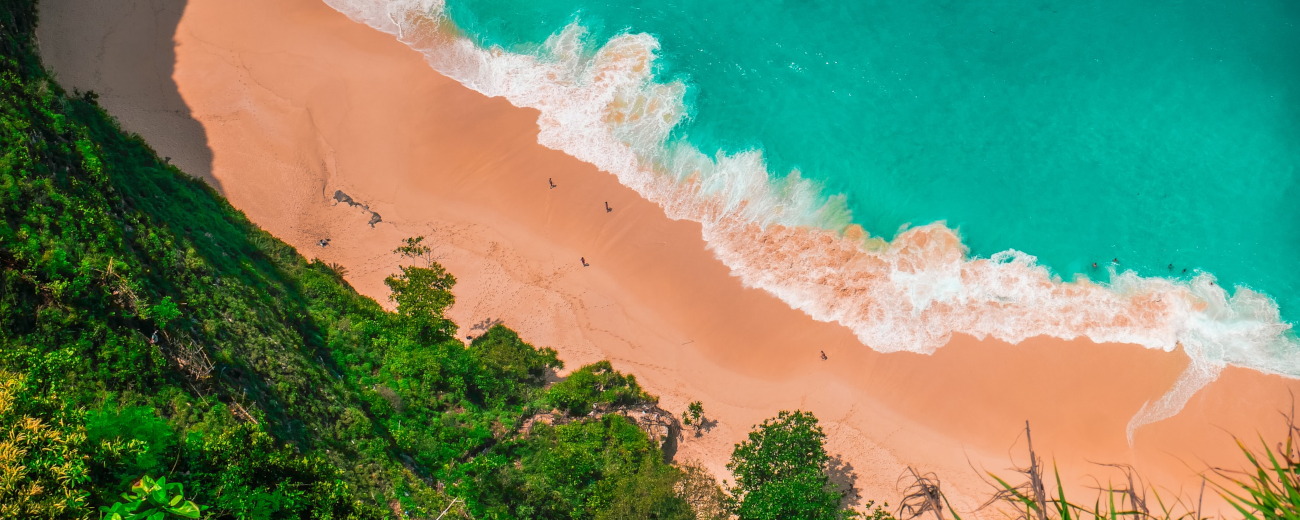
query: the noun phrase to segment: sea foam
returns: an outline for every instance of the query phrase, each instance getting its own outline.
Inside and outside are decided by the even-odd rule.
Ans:
[[[843,196],[831,196],[795,171],[780,176],[770,172],[760,151],[708,154],[669,135],[687,117],[682,82],[657,82],[652,69],[659,43],[647,34],[624,34],[597,45],[586,40],[584,28],[575,21],[530,53],[483,48],[461,35],[446,17],[441,0],[325,0],[329,5],[362,23],[391,34],[425,55],[432,68],[482,93],[539,110],[539,142],[597,166],[664,209],[670,218],[698,221],[710,250],[747,286],[761,288],[816,319],[845,325],[866,345],[878,351],[930,353],[947,343],[954,332],[1015,343],[1036,336],[1136,344],[1169,352],[1180,346],[1192,362],[1171,390],[1135,413],[1128,426],[1130,442],[1135,428],[1176,415],[1193,395],[1229,365],[1300,378],[1300,345],[1271,298],[1241,286],[1229,293],[1207,272],[1184,281],[1142,276],[1110,266],[1110,282],[1101,285],[1081,277],[1063,282],[1027,253],[1010,250],[985,258],[971,258],[956,232],[940,222],[900,231],[891,242],[871,237],[853,224]]]

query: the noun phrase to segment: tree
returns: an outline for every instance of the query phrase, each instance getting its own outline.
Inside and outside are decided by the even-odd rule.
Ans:
[[[723,490],[709,472],[694,462],[677,463],[683,474],[675,488],[678,493],[691,507],[696,515],[697,520],[728,520],[730,516],[727,511],[727,498]]]
[[[153,319],[160,329],[165,329],[169,323],[180,317],[181,313],[177,304],[172,300],[170,296],[166,296],[157,304],[149,307],[146,313],[148,318]]]
[[[495,325],[484,334],[475,338],[467,349],[481,364],[483,369],[478,371],[475,383],[489,401],[510,402],[520,402],[531,396],[534,391],[544,386],[547,371],[564,367],[555,350],[548,348],[535,348],[522,340],[515,332],[502,325]]]
[[[426,266],[431,266],[433,262],[432,248],[424,244],[425,236],[418,236],[414,237],[409,237],[403,240],[403,244],[393,251],[407,258],[423,260]]]
[[[624,476],[616,485],[615,491],[607,508],[597,513],[594,520],[696,520],[697,516],[692,507],[676,489],[683,476],[682,471],[662,462],[660,458],[645,458],[642,462],[638,471],[634,474]]]
[[[433,261],[430,247],[423,243],[424,236],[404,239],[403,244],[393,251],[407,258],[421,260],[425,263],[425,267],[409,266],[400,266],[401,274],[387,277],[385,283],[393,293],[388,298],[398,304],[398,314],[410,319],[422,330],[449,337],[455,334],[455,325],[444,317],[444,311],[454,303],[454,297],[451,291],[456,282],[455,277],[446,271],[443,266]]]
[[[454,303],[454,295],[450,292],[457,280],[438,263],[426,268],[406,266],[401,268],[401,275],[386,277],[385,284],[394,292],[389,298],[398,304],[398,312],[405,315],[423,314],[441,319],[446,308]]]
[[[854,512],[840,507],[843,493],[833,488],[827,474],[830,459],[823,446],[825,435],[813,413],[781,411],[776,419],[768,419],[750,433],[747,441],[737,444],[727,467],[734,475],[735,485],[728,490],[732,512],[742,520],[774,520],[794,518],[809,520],[835,520],[855,517]]]
[[[454,276],[447,272],[441,265],[435,263],[427,267],[402,266],[400,275],[386,277],[385,284],[393,291],[389,298],[398,305],[398,314],[434,325],[436,329],[449,335],[454,333],[453,325],[444,318],[444,311],[453,304],[455,300],[451,290],[456,281]]]
[[[527,435],[504,441],[492,450],[493,456],[479,458],[468,467],[470,475],[459,484],[474,518],[514,518],[538,520],[689,520],[693,518],[689,504],[675,493],[675,484],[680,478],[681,472],[665,462],[657,444],[631,420],[620,414],[607,414],[560,424],[536,423]]]
[[[682,413],[682,422],[684,425],[691,426],[696,436],[699,437],[701,431],[704,427],[707,420],[704,415],[704,410],[701,401],[694,401],[688,404],[688,409]]]

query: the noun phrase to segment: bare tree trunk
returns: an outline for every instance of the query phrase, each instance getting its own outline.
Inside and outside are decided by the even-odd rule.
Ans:
[[[1037,456],[1033,448],[1031,432],[1030,426],[1027,420],[1025,429],[1030,459],[1030,464],[1027,473],[1030,484],[1032,497],[1038,508],[1038,515],[1041,520],[1048,520],[1047,511],[1047,502],[1045,486],[1042,477],[1042,469]]]

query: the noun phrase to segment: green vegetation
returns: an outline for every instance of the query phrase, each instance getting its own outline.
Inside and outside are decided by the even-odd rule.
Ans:
[[[687,410],[683,411],[681,417],[681,421],[685,426],[690,426],[697,437],[701,435],[701,431],[704,429],[707,419],[704,414],[704,409],[701,401],[694,401],[688,404]]]
[[[1221,497],[1244,518],[1252,520],[1293,520],[1300,517],[1300,429],[1295,426],[1292,415],[1288,415],[1286,441],[1272,448],[1265,442],[1257,452],[1238,442],[1247,464],[1245,471],[1232,471],[1215,468],[1207,475],[1197,496],[1164,496],[1144,483],[1130,466],[1119,464],[1103,464],[1121,472],[1123,477],[1119,486],[1111,482],[1097,487],[1091,503],[1068,497],[1058,470],[1046,477],[1041,458],[1034,452],[1030,429],[1026,423],[1025,436],[1028,446],[1029,465],[1016,470],[1026,479],[1016,486],[998,475],[989,474],[996,484],[996,492],[980,509],[991,508],[1003,517],[1027,520],[1199,520],[1210,518],[1205,512],[1205,486],[1216,487]],[[906,520],[928,517],[962,519],[961,515],[952,509],[933,474],[920,474],[910,467],[903,481],[910,481],[899,508],[899,518]]]
[[[681,471],[665,463],[643,431],[622,415],[608,414],[598,419],[563,422],[564,418],[557,418],[556,424],[536,423],[528,436],[505,442],[490,454],[479,457],[467,471],[468,478],[462,480],[461,488],[482,499],[470,508],[475,518],[522,518],[545,519],[589,518],[602,519],[694,519],[690,505],[674,491],[674,486],[681,477]]]
[[[41,68],[31,46],[36,14],[31,0],[0,0],[0,387],[0,518],[94,518],[102,508],[122,518],[196,514],[201,503],[204,518],[388,518],[692,518],[691,506],[675,491],[685,473],[666,462],[661,446],[622,411],[653,409],[654,398],[606,362],[583,367],[558,384],[548,386],[548,374],[562,366],[554,350],[533,348],[504,326],[494,327],[468,345],[455,338],[456,326],[444,318],[456,279],[432,260],[432,247],[417,237],[400,244],[397,252],[413,262],[386,281],[398,310],[392,313],[350,288],[335,268],[305,258],[252,224],[207,186],[160,160],[139,137],[124,134],[96,104],[93,93],[66,95]]]
[[[1040,474],[1032,474],[1028,483],[1015,487],[996,475],[992,477],[1002,489],[984,506],[997,505],[1002,511],[1015,513],[1010,516],[1027,520],[1099,520],[1103,519],[1198,520],[1205,518],[1199,511],[1200,501],[1189,506],[1180,500],[1165,502],[1162,496],[1154,491],[1148,496],[1146,489],[1134,486],[1136,477],[1127,471],[1128,486],[1098,488],[1092,504],[1076,502],[1067,497],[1058,471],[1053,473],[1054,489],[1050,492]],[[1289,516],[1267,518],[1296,518],[1293,510]],[[953,512],[953,518],[960,520],[961,516]]]
[[[132,485],[130,492],[122,495],[123,501],[116,503],[111,507],[101,508],[105,520],[165,520],[169,518],[180,518],[195,519],[200,518],[201,507],[185,499],[183,485],[179,483],[168,483],[164,477],[154,480],[146,475]]]
[[[1300,441],[1300,429],[1290,423],[1286,442],[1274,449],[1261,439],[1260,456],[1239,442],[1240,447],[1252,470],[1235,475],[1224,471],[1219,472],[1228,482],[1218,486],[1230,504],[1247,519],[1254,520],[1291,518],[1300,518]]]
[[[601,361],[581,368],[551,388],[544,401],[549,405],[572,416],[582,416],[619,407],[630,407],[657,403],[657,399],[642,390],[634,376],[622,374],[614,370],[608,361]]]
[[[71,409],[56,395],[43,395],[29,387],[24,376],[0,371],[0,518],[56,517],[70,511],[80,511],[85,507],[88,494],[84,488],[88,479],[86,466],[80,451],[86,440],[85,427],[78,425],[80,413]]]
[[[141,139],[123,133],[89,93],[66,94],[43,70],[32,48],[34,0],[0,1],[0,518],[235,518],[714,519],[837,519],[851,517],[843,491],[832,485],[824,434],[810,412],[785,412],[757,427],[731,456],[736,485],[725,491],[700,467],[670,465],[660,443],[674,438],[680,426],[636,381],[605,362],[593,363],[550,385],[562,364],[554,350],[533,347],[499,324],[465,345],[445,315],[456,279],[433,260],[433,246],[414,236],[395,251],[412,262],[386,280],[398,309],[391,313],[346,285],[340,268],[309,261],[254,225],[207,186],[160,160]],[[1247,518],[1300,518],[1300,459],[1290,441],[1282,448],[1245,453],[1255,471],[1232,477],[1220,489]],[[999,498],[1018,506],[1024,518],[1170,518],[1170,513],[1148,513],[1135,494],[1109,492],[1088,509],[1047,493],[1036,468],[1029,487],[1007,485]],[[947,506],[935,480],[913,473],[915,480],[899,511],[941,516]],[[698,400],[681,417],[698,433],[709,422]],[[867,502],[872,520],[890,518]]]
[[[832,487],[827,471],[831,460],[823,445],[825,435],[811,412],[780,412],[777,418],[766,420],[750,433],[747,440],[737,445],[727,467],[733,474],[736,483],[730,490],[733,513],[743,520],[777,520],[795,518],[813,520],[850,518],[856,515],[841,506],[843,492]]]

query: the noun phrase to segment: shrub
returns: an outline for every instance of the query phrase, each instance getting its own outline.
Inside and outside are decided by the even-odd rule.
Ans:
[[[106,482],[118,482],[117,490],[143,474],[155,474],[164,470],[166,465],[174,461],[173,450],[176,443],[176,435],[167,421],[159,417],[151,406],[133,406],[118,408],[110,404],[106,404],[100,408],[87,413],[86,422],[89,449],[93,454],[91,465],[98,477]]]
[[[476,381],[476,385],[493,401],[515,403],[527,400],[534,389],[539,388],[544,384],[547,371],[564,367],[555,350],[548,348],[537,349],[521,340],[515,332],[501,325],[496,325],[480,336],[474,339],[469,348],[470,353],[481,362],[483,369]]]
[[[608,361],[601,361],[583,367],[570,374],[566,379],[554,385],[548,390],[544,399],[545,403],[571,416],[583,416],[589,414],[598,407],[605,408],[657,403],[656,398],[646,393],[639,385],[634,376],[617,372]]]
[[[82,450],[85,434],[76,413],[59,405],[60,396],[52,395],[44,397],[30,391],[24,376],[0,371],[0,518],[78,518],[84,516],[88,494],[85,488],[90,479]]]
[[[169,518],[177,518],[198,519],[203,508],[184,498],[184,489],[181,483],[168,483],[165,477],[160,477],[156,480],[146,475],[133,483],[128,493],[121,494],[123,500],[108,507],[101,508],[105,520],[165,520]]]
[[[813,413],[781,411],[777,418],[766,420],[748,435],[748,439],[735,447],[728,468],[734,475],[735,485],[729,489],[733,513],[742,520],[779,520],[795,518],[807,520],[834,520],[853,517],[852,512],[840,507],[843,494],[832,488],[827,472],[830,459],[823,446],[825,435]]]

